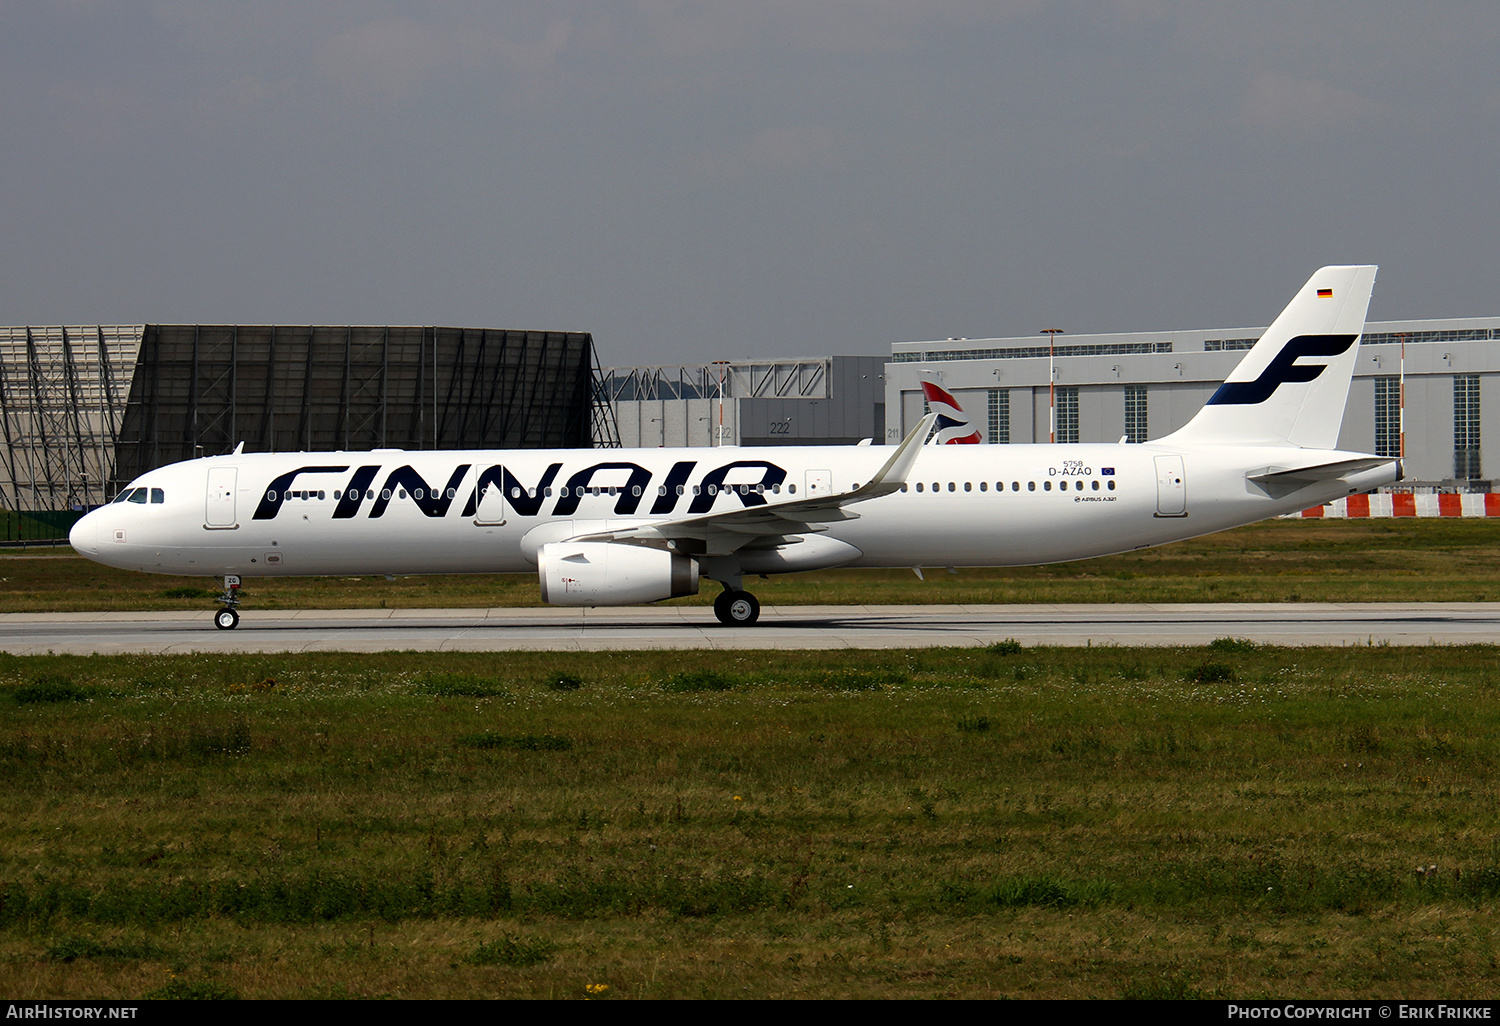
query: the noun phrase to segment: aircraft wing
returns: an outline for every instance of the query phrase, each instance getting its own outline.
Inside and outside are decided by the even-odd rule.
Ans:
[[[726,555],[754,540],[827,531],[825,524],[858,518],[859,514],[845,508],[850,505],[900,491],[938,414],[928,414],[913,428],[871,480],[851,490],[812,498],[791,500],[668,521],[576,536],[569,541],[617,542],[655,547],[672,547],[673,542],[693,540],[704,544],[708,555]]]

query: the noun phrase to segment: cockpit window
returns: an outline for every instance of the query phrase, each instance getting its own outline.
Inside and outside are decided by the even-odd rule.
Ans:
[[[128,488],[120,493],[114,501],[116,503],[130,502],[140,504],[165,504],[165,490],[158,488],[136,487],[138,488]]]

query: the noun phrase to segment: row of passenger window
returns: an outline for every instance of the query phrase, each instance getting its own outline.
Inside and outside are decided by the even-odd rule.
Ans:
[[[780,485],[767,486],[763,484],[750,485],[706,485],[707,494],[714,495],[722,492],[737,492],[742,495],[751,493],[762,494],[768,491],[778,495],[783,489]],[[579,487],[572,489],[577,496],[592,495],[618,496],[626,491],[625,486]],[[327,497],[324,490],[290,490],[284,494],[287,500],[322,500]],[[565,486],[554,490],[551,486],[543,489],[544,496],[551,497],[556,494],[568,497],[571,489]],[[420,501],[427,497],[427,492],[421,488],[412,490],[411,496]],[[511,487],[511,498],[520,498],[523,491],[519,487]],[[382,499],[389,500],[394,496],[390,489],[383,489],[380,494]],[[450,500],[457,498],[457,489],[448,488],[445,497]],[[642,494],[641,486],[631,486],[629,492],[639,498]],[[278,495],[273,489],[266,494],[267,501],[276,502]],[[393,494],[398,498],[406,500],[408,493],[404,488]],[[695,485],[691,489],[691,494],[697,496],[703,491],[703,487]],[[372,500],[377,496],[375,490],[367,490],[365,499]],[[658,486],[657,496],[668,495],[666,486]],[[331,494],[335,501],[341,500],[343,493],[338,489]],[[685,486],[677,485],[676,494],[681,496],[687,493]],[[525,489],[526,496],[536,498],[536,488]],[[432,498],[441,498],[441,490],[433,489]],[[789,493],[795,494],[797,490],[795,484],[787,487]],[[480,492],[482,498],[489,490],[488,486]]]
[[[1076,491],[1084,491],[1085,485],[1083,479],[1074,479],[1072,487]],[[1101,491],[1101,481],[1092,479],[1089,483],[1092,491]],[[1020,481],[1011,481],[1010,490],[1016,493],[1023,489]],[[1053,491],[1053,482],[1050,480],[1043,480],[1042,491]],[[931,492],[940,492],[943,488],[942,482],[933,482],[930,486]],[[995,482],[994,486],[995,492],[1005,492],[1006,482]],[[947,492],[956,492],[959,484],[951,481],[946,484]],[[1104,484],[1108,491],[1114,491],[1116,487],[1115,479],[1110,479]],[[1034,492],[1038,490],[1036,481],[1027,481],[1026,490]],[[981,481],[977,484],[980,492],[989,491],[989,482]],[[973,482],[963,482],[962,491],[969,492],[974,490]],[[1068,491],[1068,481],[1058,481],[1058,491]],[[922,492],[926,489],[923,482],[917,482],[914,486],[916,492]],[[903,483],[901,491],[907,493],[909,486]]]
[[[781,493],[782,485],[742,485],[706,486],[707,494],[714,495],[721,491],[748,494]],[[579,496],[588,495],[616,496],[625,492],[625,486],[606,486],[602,487],[578,487],[572,490]],[[286,500],[322,500],[327,497],[324,490],[293,490],[286,493]],[[939,492],[943,490],[943,482],[918,482],[914,485],[902,484],[903,494],[913,488],[920,493],[926,491]],[[146,502],[145,497],[133,497],[138,493],[144,495],[146,489],[123,493],[116,501]],[[413,489],[412,498],[422,501],[427,495],[423,489]],[[152,502],[162,502],[161,489],[152,489]],[[1085,487],[1083,479],[1074,479],[1073,490],[1082,491]],[[1012,481],[1009,487],[1014,493],[1022,490],[1022,482]],[[457,489],[448,488],[445,497],[451,501],[457,497]],[[1101,481],[1092,479],[1089,484],[1093,491],[1101,491]],[[979,492],[990,491],[990,483],[982,480],[978,485]],[[565,486],[555,490],[561,497],[569,497],[570,489]],[[381,499],[388,501],[394,496],[390,489],[380,492]],[[1053,481],[1044,480],[1041,491],[1053,491]],[[945,488],[949,492],[957,492],[959,483],[950,481]],[[994,482],[995,492],[1005,492],[1006,482]],[[1110,479],[1103,485],[1109,492],[1116,489],[1115,480]],[[1036,481],[1027,481],[1026,490],[1034,492],[1038,490]],[[521,498],[522,489],[512,486],[511,498]],[[974,491],[974,482],[963,482],[963,492]],[[686,486],[678,485],[675,492],[679,497],[688,493]],[[641,497],[641,486],[630,486],[632,496]],[[267,501],[277,502],[277,492],[267,491]],[[1058,491],[1068,491],[1068,481],[1058,482]],[[696,485],[690,489],[694,496],[701,494],[703,487]],[[657,496],[667,496],[667,487],[658,486]],[[542,490],[546,497],[554,496],[554,488],[548,487]],[[407,491],[401,488],[394,497],[407,499]],[[368,489],[365,499],[375,500],[376,492]],[[342,491],[335,490],[332,497],[336,502],[342,498]],[[536,489],[525,489],[527,497],[536,497]],[[796,494],[796,485],[788,485],[787,492]],[[440,490],[433,489],[432,498],[441,498]],[[481,498],[489,490],[482,489]]]

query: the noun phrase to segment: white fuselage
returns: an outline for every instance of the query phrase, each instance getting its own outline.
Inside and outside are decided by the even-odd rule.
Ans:
[[[156,573],[248,576],[534,572],[540,545],[578,536],[850,491],[876,474],[892,450],[880,446],[628,450],[392,451],[226,455],[154,469],[133,482],[126,499],[91,512],[76,525],[71,541],[84,555],[111,566]],[[1135,445],[956,445],[923,447],[899,492],[850,504],[824,530],[734,550],[735,568],[744,573],[786,572],[830,567],[1007,566],[1074,560],[1171,542],[1294,511],[1396,480],[1396,462],[1272,494],[1246,477],[1264,469],[1326,464],[1364,454],[1234,445],[1192,446],[1151,443]],[[719,542],[708,534],[698,555],[712,557]]]
[[[960,443],[977,439],[952,393],[929,381],[923,390],[933,407],[897,446],[599,450],[231,454],[167,466],[138,477],[115,503],[83,516],[69,536],[77,550],[102,563],[145,572],[237,576],[537,572],[543,600],[562,605],[630,604],[695,593],[701,576],[724,584],[713,611],[724,624],[753,624],[759,603],[743,586],[744,576],[836,567],[1007,566],[1073,560],[1162,544],[1294,511],[1396,481],[1398,460],[1335,450],[1376,269],[1373,265],[1325,266],[1312,276],[1190,422],[1161,440],[1133,445],[922,445],[934,428],[940,441]],[[228,630],[238,623],[236,582],[228,579],[215,624]]]

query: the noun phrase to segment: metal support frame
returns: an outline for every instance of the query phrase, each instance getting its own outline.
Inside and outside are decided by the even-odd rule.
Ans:
[[[26,513],[90,507],[111,500],[121,486],[154,466],[202,455],[227,454],[243,441],[247,450],[420,447],[510,448],[588,446],[598,384],[591,336],[581,333],[382,326],[94,325],[85,327],[0,327],[0,509]]]
[[[115,438],[124,410],[124,368],[133,368],[141,349],[142,326],[60,326],[0,327],[0,511],[4,512],[0,541],[65,538],[70,519],[65,515],[107,501],[109,482],[114,474]]]

